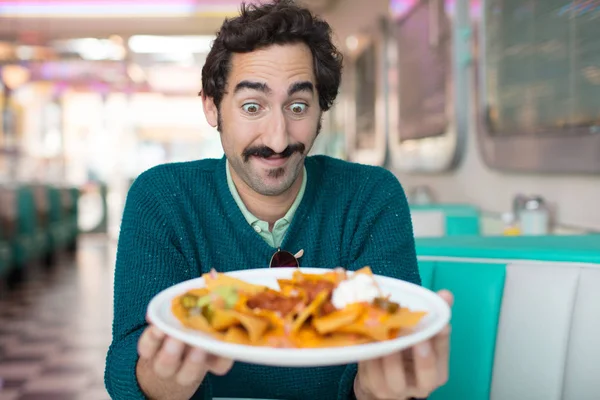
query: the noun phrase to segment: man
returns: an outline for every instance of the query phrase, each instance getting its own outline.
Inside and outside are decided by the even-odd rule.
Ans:
[[[219,130],[226,158],[158,166],[142,174],[131,187],[123,216],[115,276],[114,323],[113,342],[108,353],[105,379],[108,391],[114,399],[210,399],[214,397],[329,400],[334,399],[381,400],[424,397],[447,380],[448,331],[403,353],[352,365],[315,368],[273,368],[225,360],[188,346],[147,325],[144,317],[148,302],[159,291],[178,282],[197,277],[213,268],[221,272],[268,266],[280,260],[278,248],[300,257],[300,265],[332,268],[339,266],[354,270],[369,264],[374,272],[420,284],[410,217],[404,193],[396,178],[385,169],[349,163],[322,156],[306,157],[320,129],[321,114],[329,109],[337,94],[341,73],[341,56],[332,43],[329,25],[286,0],[271,4],[243,7],[240,16],[224,23],[207,58],[202,75],[204,112],[210,124]],[[443,293],[450,303],[452,295]]]

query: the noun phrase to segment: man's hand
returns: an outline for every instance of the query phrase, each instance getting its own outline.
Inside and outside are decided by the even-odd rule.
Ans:
[[[137,369],[138,380],[146,395],[152,398],[190,398],[201,384],[207,372],[219,375],[225,375],[231,368],[234,361],[210,355],[200,348],[194,348],[166,335],[154,326],[150,325],[143,332],[138,342],[138,352],[140,356]]]
[[[450,326],[446,326],[441,332],[430,340],[419,344],[410,349],[384,357],[359,363],[357,375],[354,382],[354,392],[358,400],[404,400],[412,398],[422,398],[427,397],[436,389],[445,384],[448,378],[449,346]],[[441,291],[437,293],[452,307],[453,297],[449,291]]]

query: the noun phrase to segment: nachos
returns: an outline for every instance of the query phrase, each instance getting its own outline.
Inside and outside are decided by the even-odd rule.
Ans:
[[[253,284],[213,271],[203,275],[206,287],[190,290],[174,299],[172,303],[172,312],[185,327],[204,332],[224,341],[247,345],[292,348],[308,348],[346,346],[393,339],[415,328],[426,312],[410,310],[392,301],[382,292],[368,266],[351,274],[340,268],[320,274],[305,274],[298,268],[290,279],[278,279],[279,290]]]

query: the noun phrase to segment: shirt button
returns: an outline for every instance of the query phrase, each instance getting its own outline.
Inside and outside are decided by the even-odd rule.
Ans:
[[[261,233],[262,229],[258,226],[255,226],[254,229],[257,233]]]

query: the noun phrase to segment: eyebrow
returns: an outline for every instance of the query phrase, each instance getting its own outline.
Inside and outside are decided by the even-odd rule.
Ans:
[[[234,94],[239,92],[245,89],[248,89],[262,92],[269,95],[272,91],[270,87],[266,83],[244,80],[239,82],[236,86],[234,90]],[[292,96],[294,94],[298,92],[307,92],[314,93],[314,86],[312,82],[308,81],[300,81],[292,84],[288,90],[288,96]]]
[[[291,86],[288,90],[288,96],[292,96],[294,94],[298,92],[304,91],[312,93],[314,93],[314,86],[312,82],[308,81],[300,81],[302,82],[297,82],[291,85]]]
[[[259,91],[267,94],[272,92],[271,91],[271,90],[266,83],[244,80],[239,82],[236,86],[234,90],[234,93],[238,93],[240,91],[244,89],[249,89]]]

